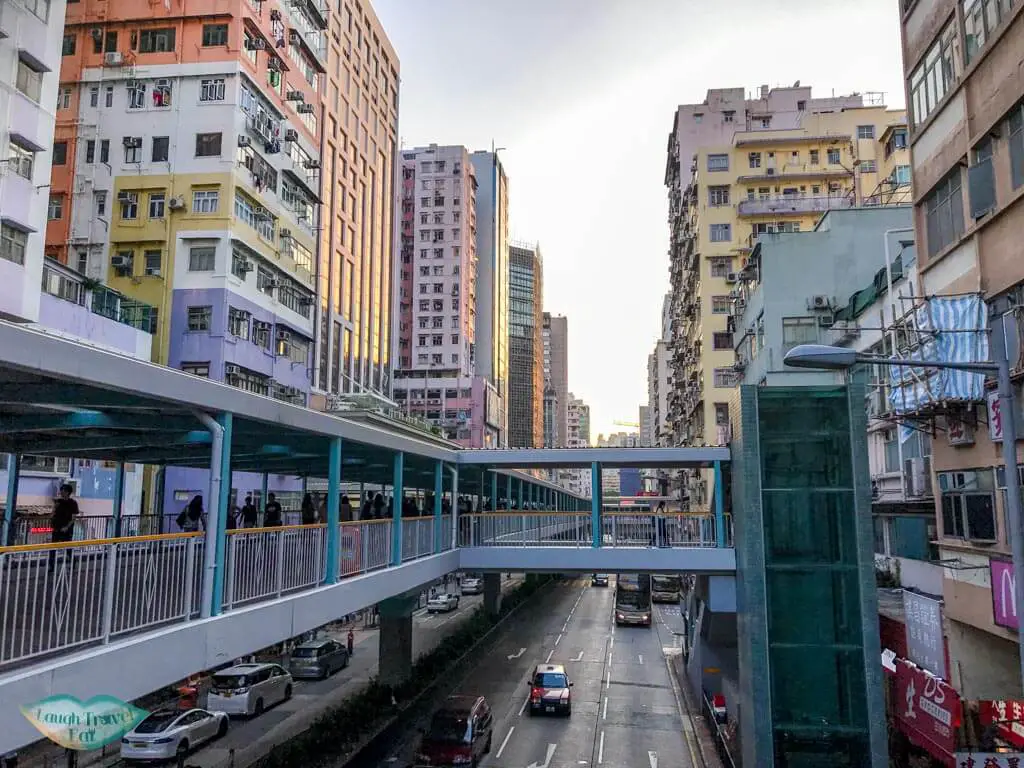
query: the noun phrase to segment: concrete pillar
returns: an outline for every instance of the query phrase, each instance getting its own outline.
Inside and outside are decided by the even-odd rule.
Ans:
[[[260,505],[264,510],[267,502],[268,488],[268,480],[269,476],[268,473],[264,472],[261,479],[261,496]]]
[[[15,523],[21,458],[19,454],[10,453],[7,459],[7,493],[2,528],[0,528],[0,545],[10,545],[14,543]]]
[[[497,511],[498,507],[498,477],[496,472],[492,471],[491,474],[491,488],[490,492],[491,510],[493,512]]]
[[[512,479],[511,475],[506,475],[506,497],[505,501],[507,510],[511,510],[512,506]]]
[[[722,548],[726,547],[726,533],[724,515],[724,489],[723,476],[721,462],[716,461],[714,464],[714,477],[716,540],[717,547]]]
[[[124,472],[124,462],[117,462],[115,473],[114,491],[112,507],[112,523],[110,529],[110,535],[116,538],[122,536],[122,511],[124,496],[125,479]]]
[[[600,548],[602,544],[601,512],[602,510],[602,478],[601,463],[594,461],[591,468],[592,480],[591,514],[592,536],[592,547],[596,548]]]
[[[220,459],[220,483],[219,492],[216,499],[210,499],[208,503],[207,524],[215,544],[214,568],[212,586],[210,616],[220,615],[223,603],[227,541],[226,536],[226,525],[232,480],[231,463],[232,459],[233,413],[226,412],[219,415],[217,421],[223,429],[223,441]]]
[[[378,679],[382,685],[397,686],[408,680],[411,674],[413,659],[413,625],[412,614],[418,603],[418,595],[389,598],[379,604],[380,625]]]
[[[484,592],[483,595],[483,606],[488,615],[492,616],[496,616],[500,613],[502,600],[501,581],[501,573],[485,573],[483,579]]]
[[[518,495],[517,502],[518,508],[521,512],[523,509],[523,503],[524,499],[523,494],[523,480],[519,478],[518,483]]]
[[[443,528],[442,512],[443,496],[443,464],[441,460],[435,461],[434,486],[434,507],[432,511],[434,522],[434,553],[442,552]]]
[[[328,482],[326,505],[327,516],[326,523],[326,551],[325,584],[333,584],[337,582],[340,567],[340,536],[339,513],[342,455],[342,440],[339,436],[330,440],[329,451]]]

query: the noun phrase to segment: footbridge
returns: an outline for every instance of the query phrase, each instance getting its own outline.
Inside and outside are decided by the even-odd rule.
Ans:
[[[696,572],[727,577],[735,571],[731,519],[718,492],[712,513],[618,513],[604,508],[599,490],[602,467],[714,467],[718,491],[728,449],[609,449],[474,451],[409,429],[388,429],[302,408],[177,371],[133,360],[0,322],[0,450],[7,454],[8,479],[0,551],[0,719],[0,754],[36,740],[39,735],[18,712],[19,706],[59,693],[86,699],[102,693],[129,700],[378,603],[400,635],[419,590],[454,571]],[[113,462],[120,468],[111,515],[68,543],[16,543],[19,467],[23,456],[64,456]],[[229,528],[232,472],[278,473],[325,480],[327,510],[319,523],[261,528]],[[179,531],[158,508],[153,514],[123,508],[123,467],[128,463],[153,467],[153,482],[159,484],[164,467],[206,469],[208,478],[205,524],[200,532]],[[389,513],[372,519],[347,519],[339,502],[342,490],[380,490],[394,500]],[[594,479],[592,498],[580,498],[530,472],[552,466],[590,466]],[[413,492],[432,504],[404,510],[403,500]],[[401,662],[382,658],[382,675]]]

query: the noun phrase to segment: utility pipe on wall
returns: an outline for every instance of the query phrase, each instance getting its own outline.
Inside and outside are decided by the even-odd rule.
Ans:
[[[208,514],[205,534],[204,567],[202,587],[201,618],[208,618],[212,613],[215,574],[217,567],[218,533],[220,526],[218,521],[220,490],[222,480],[221,471],[225,428],[205,412],[195,411],[194,415],[210,433],[212,441],[210,479],[207,503]]]

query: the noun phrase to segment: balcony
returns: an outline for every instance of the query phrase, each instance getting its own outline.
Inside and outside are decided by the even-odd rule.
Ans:
[[[849,195],[811,196],[785,195],[758,199],[749,199],[740,201],[738,207],[738,216],[751,216],[781,214],[797,214],[812,213],[851,208],[853,203]]]
[[[765,168],[762,173],[737,177],[737,183],[746,183],[767,182],[780,179],[788,180],[803,179],[812,179],[847,178],[853,175],[852,171],[842,166],[834,165],[788,163],[778,168]]]

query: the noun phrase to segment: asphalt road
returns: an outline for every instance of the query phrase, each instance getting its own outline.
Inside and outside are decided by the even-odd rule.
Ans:
[[[552,590],[512,619],[491,653],[458,681],[452,693],[486,696],[495,715],[492,751],[480,764],[484,768],[702,768],[689,719],[683,716],[681,698],[666,657],[680,652],[682,620],[676,606],[656,606],[654,626],[616,628],[612,619],[614,587],[590,587],[588,578],[558,583]],[[530,716],[526,710],[529,674],[537,663],[564,663],[574,684],[572,717]],[[414,723],[392,762],[398,766],[414,766],[418,729],[426,723]]]

